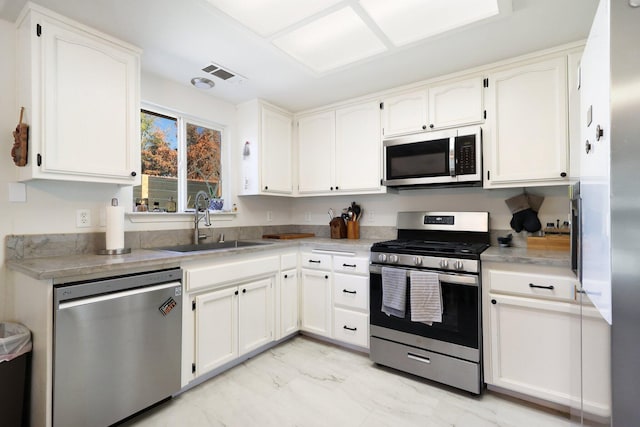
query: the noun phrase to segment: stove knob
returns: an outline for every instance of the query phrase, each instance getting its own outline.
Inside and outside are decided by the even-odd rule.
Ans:
[[[418,266],[422,265],[423,261],[422,262],[422,258],[417,256],[418,257],[414,257],[414,263],[417,267]]]
[[[440,260],[439,264],[442,269],[444,269],[448,268],[448,260],[444,259]]]
[[[379,254],[378,256],[378,260],[381,262],[385,262],[387,261],[387,257],[386,254]]]
[[[399,257],[396,255],[390,255],[389,258],[389,262],[392,263],[397,263],[399,261]]]
[[[455,263],[455,269],[458,270],[462,270],[464,268],[464,264],[462,260],[456,260]]]

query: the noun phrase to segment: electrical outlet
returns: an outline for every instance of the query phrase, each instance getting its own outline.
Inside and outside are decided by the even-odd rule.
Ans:
[[[76,227],[80,228],[87,227],[91,227],[91,214],[89,209],[78,209],[76,212]]]
[[[273,220],[273,212],[271,211],[267,211],[266,214],[266,218],[267,222],[272,222]]]
[[[367,223],[371,224],[375,223],[375,212],[373,211],[368,211],[367,210],[366,215],[363,216]]]
[[[305,222],[310,223],[311,221],[311,212],[305,212],[304,216],[304,220]]]

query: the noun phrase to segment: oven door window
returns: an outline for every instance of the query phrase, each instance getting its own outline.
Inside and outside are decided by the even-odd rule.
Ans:
[[[386,162],[387,180],[447,176],[449,175],[449,138],[430,140],[431,141],[396,145],[386,147]]]
[[[443,304],[443,312],[442,323],[434,323],[430,326],[420,322],[411,322],[409,295],[410,283],[408,278],[407,294],[406,298],[407,306],[404,318],[389,316],[381,311],[382,299],[382,280],[380,274],[371,274],[370,289],[370,308],[371,324],[437,340],[452,343],[471,348],[478,349],[479,295],[479,287],[466,285],[454,284],[441,281],[441,288]]]

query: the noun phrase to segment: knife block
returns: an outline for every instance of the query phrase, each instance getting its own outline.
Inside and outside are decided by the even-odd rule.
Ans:
[[[329,226],[330,224],[330,235],[332,239],[341,239],[347,237],[347,230],[346,226],[345,221],[341,218],[336,217],[331,220]]]

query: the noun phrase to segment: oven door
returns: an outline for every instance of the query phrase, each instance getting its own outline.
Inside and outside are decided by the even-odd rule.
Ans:
[[[443,304],[443,321],[439,323],[434,323],[430,326],[424,323],[411,321],[409,294],[410,284],[409,274],[412,269],[406,268],[407,276],[407,309],[404,318],[387,315],[381,311],[382,303],[382,277],[380,265],[370,265],[370,323],[372,336],[413,346],[475,362],[480,362],[480,295],[479,276],[471,274],[451,274],[443,273],[439,274]]]

